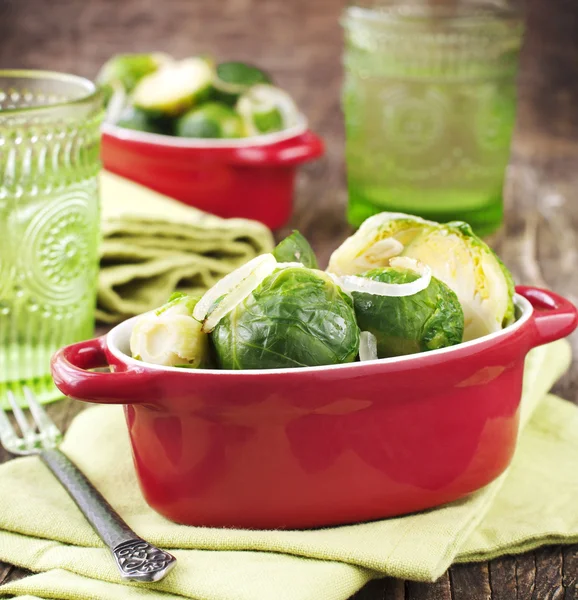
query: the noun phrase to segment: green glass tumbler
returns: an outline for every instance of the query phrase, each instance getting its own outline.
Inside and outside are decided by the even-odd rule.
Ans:
[[[59,397],[50,377],[50,357],[61,346],[88,338],[93,334],[98,269],[99,209],[97,176],[100,168],[100,125],[103,115],[102,96],[93,83],[80,77],[50,72],[0,70],[0,403],[4,402],[9,388],[24,404],[22,386],[27,385],[45,402]]]
[[[342,101],[345,116],[347,173],[349,194],[348,220],[357,227],[370,215],[383,211],[404,212],[439,221],[460,220],[469,222],[478,234],[485,235],[497,229],[502,222],[503,208],[502,192],[516,113],[516,77],[524,24],[520,11],[506,0],[483,2],[463,0],[382,0],[359,2],[348,7],[342,20],[346,39],[344,60],[345,72]]]

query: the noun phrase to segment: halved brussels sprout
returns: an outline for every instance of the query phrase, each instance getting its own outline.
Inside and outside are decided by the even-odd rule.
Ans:
[[[273,251],[274,256],[278,262],[298,262],[309,268],[318,269],[318,265],[316,257],[310,245],[305,237],[299,231],[294,230],[291,234],[282,240]]]
[[[168,303],[156,310],[143,314],[137,319],[132,331],[130,342],[131,355],[136,359],[148,363],[169,366],[196,368],[207,366],[210,360],[210,348],[208,335],[202,332],[202,324],[191,316],[199,298],[177,293],[172,296]]]
[[[289,94],[279,88],[265,84],[260,84],[252,87],[241,96],[236,105],[236,109],[243,119],[248,135],[255,135],[283,130],[296,125],[299,121],[299,112],[297,107]]]
[[[225,369],[255,369],[288,368],[346,363],[354,361],[358,353],[359,343],[359,329],[356,322],[352,301],[329,276],[321,271],[299,267],[288,267],[275,270],[250,294],[220,321],[210,335],[221,367]]]
[[[208,96],[214,75],[214,70],[211,60],[204,58],[191,58],[180,61],[168,63],[157,71],[142,78],[134,90],[132,97],[132,102],[135,107],[154,114],[173,116],[178,116]]]
[[[120,127],[133,130],[161,134],[166,134],[170,133],[170,129],[162,120],[156,119],[147,113],[134,107],[128,106],[122,113],[116,124]]]
[[[142,78],[157,71],[164,64],[166,64],[172,60],[170,56],[162,53],[134,53],[132,54],[119,54],[112,57],[103,65],[98,74],[96,80],[101,86],[113,86],[114,83],[119,82],[127,92],[131,92]]]
[[[224,104],[216,102],[208,102],[190,110],[177,120],[175,129],[176,135],[181,137],[200,138],[236,138],[243,137],[244,130],[242,121],[237,113],[232,109]]]
[[[362,273],[372,268],[387,266],[393,256],[406,256],[417,260],[430,267],[433,275],[444,283],[455,292],[461,304],[465,319],[464,342],[499,330],[514,321],[514,285],[512,276],[492,250],[473,233],[469,225],[459,222],[440,224],[409,215],[394,213],[380,213],[365,221],[357,232],[343,243],[331,256],[328,270],[338,275]]]
[[[217,65],[215,81],[213,82],[215,98],[230,105],[234,105],[240,95],[247,91],[251,86],[263,83],[267,84],[272,83],[271,77],[264,71],[253,65],[241,62],[225,62]]]
[[[433,276],[427,288],[415,294],[404,296],[388,296],[352,291],[357,320],[360,330],[374,334],[377,344],[377,357],[382,358],[410,354],[437,349],[457,344],[462,341],[464,326],[464,315],[456,294],[447,286]],[[404,284],[416,281],[421,276],[413,270],[396,267],[385,267],[371,270],[358,276],[382,283]]]

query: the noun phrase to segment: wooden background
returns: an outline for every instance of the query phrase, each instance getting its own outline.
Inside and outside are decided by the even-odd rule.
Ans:
[[[327,147],[326,157],[302,171],[299,181],[295,217],[289,227],[297,227],[310,239],[323,262],[348,232],[343,215],[346,197],[343,163],[343,134],[340,101],[342,34],[338,23],[344,1],[335,0],[0,0],[0,67],[24,67],[60,70],[94,77],[100,64],[116,52],[160,50],[180,57],[209,52],[218,58],[254,61],[273,72],[279,84],[290,91],[309,118],[312,128],[324,137]],[[520,98],[518,123],[508,180],[506,225],[492,241],[520,283],[547,285],[576,301],[578,297],[577,245],[578,219],[578,0],[528,0],[528,30],[519,82]],[[488,563],[455,567],[433,585],[386,579],[371,583],[354,598],[363,600],[578,600],[578,546],[545,548],[517,557],[505,557]],[[578,367],[577,363],[554,390],[573,402],[578,402]],[[63,402],[50,408],[54,417],[64,428],[80,408],[79,403]],[[0,565],[0,583],[26,574],[8,565]],[[0,450],[0,462],[10,458]]]

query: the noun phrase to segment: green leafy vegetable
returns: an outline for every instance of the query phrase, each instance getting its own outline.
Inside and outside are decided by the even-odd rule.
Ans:
[[[243,124],[239,116],[231,108],[224,104],[216,102],[209,102],[191,110],[178,119],[175,130],[177,135],[181,137],[204,138],[238,138],[243,136]]]
[[[131,92],[142,78],[158,70],[160,66],[171,60],[169,56],[161,53],[142,53],[138,54],[119,54],[114,56],[105,63],[101,69],[97,77],[97,82],[102,86],[111,86],[117,82],[121,83],[124,88],[127,92]]]
[[[190,58],[180,61],[168,63],[158,70],[146,76],[140,80],[132,95],[132,104],[142,110],[157,115],[163,115],[173,117],[181,115],[193,106],[207,98],[210,91],[214,73],[214,69],[210,60],[205,58]]]
[[[273,251],[274,256],[278,262],[300,262],[306,267],[314,269],[318,268],[317,260],[312,248],[304,236],[298,231],[294,230],[291,234],[282,240]]]
[[[117,122],[118,126],[128,129],[152,133],[161,134],[167,133],[168,126],[159,119],[156,119],[149,114],[136,108],[128,106],[123,112],[120,118]]]
[[[215,98],[230,105],[234,105],[239,96],[255,84],[266,83],[271,83],[271,77],[264,71],[253,65],[241,62],[225,62],[219,64],[216,69],[216,77],[213,83],[214,87],[214,94]]]
[[[461,304],[465,318],[464,341],[471,340],[499,330],[514,321],[514,286],[512,276],[487,244],[475,235],[467,223],[457,222],[440,224],[409,215],[394,213],[381,213],[365,221],[357,232],[343,243],[332,255],[328,270],[338,275],[362,273],[372,268],[387,266],[392,256],[407,256],[429,266],[433,275],[455,292]]]
[[[254,369],[287,368],[347,363],[355,360],[359,346],[359,329],[356,323],[352,300],[323,272],[306,268],[293,267],[277,270],[266,278],[249,296],[222,319],[211,334],[212,339],[220,366],[225,369]]]
[[[378,358],[411,354],[445,347],[457,344],[462,341],[464,326],[464,315],[456,294],[436,278],[432,278],[428,288],[412,295],[399,297],[383,296],[359,292],[352,292],[358,325],[362,331],[369,331],[376,337]],[[408,269],[387,267],[368,271],[358,276],[384,283],[404,284],[417,280],[420,275]]]

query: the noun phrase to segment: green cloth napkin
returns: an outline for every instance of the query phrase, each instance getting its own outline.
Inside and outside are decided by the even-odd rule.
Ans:
[[[21,458],[0,466],[0,559],[37,571],[37,575],[0,587],[0,594],[30,595],[39,598],[64,598],[73,600],[151,598],[194,598],[198,600],[345,600],[372,578],[386,575],[423,581],[434,581],[454,562],[485,560],[506,553],[519,553],[544,544],[578,542],[578,468],[578,407],[545,393],[570,364],[570,349],[565,341],[533,350],[527,360],[522,413],[523,430],[512,466],[502,477],[467,499],[417,514],[370,523],[306,531],[254,531],[188,527],[171,523],[148,508],[140,494],[131,462],[128,438],[121,407],[107,406],[92,408],[76,417],[62,447],[135,530],[146,539],[169,550],[178,558],[178,567],[164,580],[154,585],[121,584],[110,556],[64,491],[37,458]]]
[[[235,268],[257,255],[272,250],[273,240],[271,232],[261,223],[245,219],[223,219],[197,210],[104,170],[100,176],[101,196],[101,227],[103,237],[101,247],[101,267],[99,276],[97,320],[113,323],[154,308],[164,303],[176,288],[191,292],[204,290]]]

